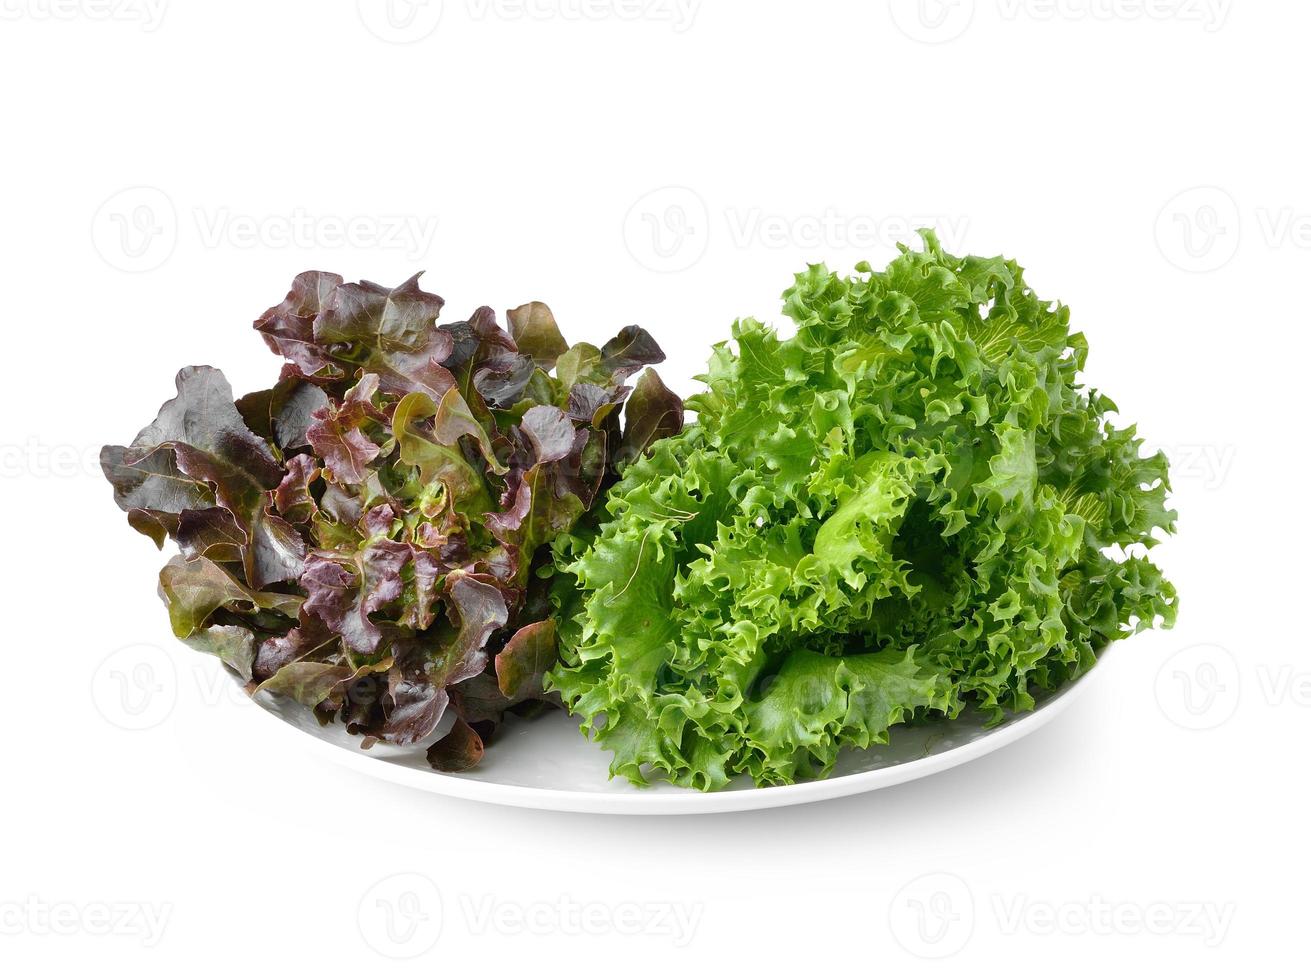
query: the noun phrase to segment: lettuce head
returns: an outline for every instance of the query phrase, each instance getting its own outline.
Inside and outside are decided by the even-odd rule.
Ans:
[[[1068,308],[1035,297],[1013,260],[949,256],[927,232],[922,250],[906,250],[881,273],[862,263],[849,279],[812,265],[784,294],[784,310],[797,327],[787,340],[754,319],[735,323],[732,343],[718,344],[702,377],[706,390],[689,401],[698,421],[633,461],[609,495],[601,524],[554,540],[562,660],[546,680],[613,756],[612,772],[642,784],[655,776],[702,789],[718,789],[739,773],[769,785],[828,773],[842,748],[884,742],[892,725],[973,708],[996,720],[1034,706],[1033,691],[1058,687],[1092,666],[1108,642],[1175,618],[1176,592],[1144,554],[1160,531],[1174,530],[1165,456],[1144,456],[1134,427],[1113,424],[1111,399],[1079,382],[1087,351],[1084,335],[1071,332]]]

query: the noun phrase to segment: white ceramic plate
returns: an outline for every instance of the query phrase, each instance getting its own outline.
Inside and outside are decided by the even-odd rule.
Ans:
[[[299,732],[305,746],[337,763],[378,778],[438,794],[512,806],[576,812],[667,815],[740,811],[808,803],[866,792],[926,776],[978,758],[1015,741],[1050,722],[1103,672],[1104,651],[1096,668],[1056,693],[1041,695],[1033,711],[1018,715],[995,727],[986,729],[977,716],[895,729],[888,745],[844,752],[830,778],[785,786],[756,788],[744,777],[721,791],[706,793],[660,783],[642,789],[608,777],[609,752],[580,735],[577,722],[560,710],[529,721],[512,718],[476,770],[462,774],[441,774],[428,767],[423,747],[402,749],[378,744],[366,751],[341,725],[321,726],[310,711],[290,700],[261,694],[255,702],[279,730]]]

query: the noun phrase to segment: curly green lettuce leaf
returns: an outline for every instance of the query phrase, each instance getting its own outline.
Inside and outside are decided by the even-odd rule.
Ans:
[[[849,279],[812,265],[783,296],[797,333],[787,340],[753,319],[735,323],[732,343],[716,346],[693,407],[697,423],[654,444],[610,493],[599,529],[558,537],[555,545],[562,662],[546,680],[614,756],[612,772],[642,784],[655,776],[703,789],[719,788],[739,773],[767,785],[827,774],[843,749],[885,742],[893,725],[975,708],[994,720],[1032,706],[1035,689],[1055,688],[1089,667],[1106,643],[1152,625],[1173,623],[1176,594],[1143,552],[1175,525],[1164,456],[1143,457],[1136,433],[1111,421],[1112,403],[1077,382],[1087,350],[1083,335],[1069,332],[1069,310],[1034,296],[1013,261],[949,256],[927,232],[922,251],[906,250],[882,273],[862,264]]]

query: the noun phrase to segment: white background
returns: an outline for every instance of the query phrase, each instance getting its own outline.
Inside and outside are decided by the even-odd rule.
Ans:
[[[1306,745],[1311,696],[1305,637],[1307,273],[1311,243],[1305,67],[1311,8],[1273,0],[984,0],[867,2],[448,0],[408,10],[375,2],[0,0],[0,80],[4,93],[0,244],[8,376],[0,387],[7,547],[0,874],[0,968],[6,976],[471,975],[528,968],[571,976],[892,974],[1104,977],[1112,969],[1202,977],[1296,973],[1306,958]],[[886,263],[910,226],[936,223],[950,248],[1019,258],[1040,294],[1069,302],[1092,347],[1087,377],[1174,457],[1180,536],[1156,552],[1183,595],[1178,629],[1124,643],[1084,700],[1039,734],[962,769],[870,795],[796,809],[704,818],[605,818],[500,809],[397,788],[323,763],[253,722],[210,661],[172,641],[153,587],[160,556],[126,525],[93,461],[100,443],[128,441],[172,392],[172,373],[186,363],[221,365],[239,392],[268,385],[278,366],[249,325],[307,267],[393,283],[422,267],[452,316],[546,299],[570,338],[598,341],[631,321],[651,329],[670,354],[665,377],[683,388],[736,315],[778,318],[778,294],[807,261]],[[144,713],[126,712],[112,670],[147,681]],[[415,929],[387,935],[385,908]]]

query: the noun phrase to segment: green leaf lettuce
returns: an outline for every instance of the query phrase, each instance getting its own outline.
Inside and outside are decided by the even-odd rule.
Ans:
[[[1069,309],[1035,297],[1011,260],[948,256],[929,232],[922,250],[904,252],[881,274],[862,264],[850,279],[812,265],[783,296],[796,330],[787,340],[755,320],[741,321],[711,356],[703,393],[689,401],[698,421],[636,460],[611,492],[600,529],[560,535],[554,542],[562,662],[546,680],[614,756],[612,771],[641,784],[654,776],[709,790],[744,772],[761,785],[827,774],[842,748],[884,742],[895,724],[977,707],[994,720],[1033,707],[1033,689],[1055,688],[1090,667],[1107,642],[1175,617],[1175,591],[1143,554],[1157,530],[1173,531],[1165,457],[1143,457],[1135,430],[1111,423],[1112,401],[1077,382],[1087,352],[1084,337],[1069,330]]]

